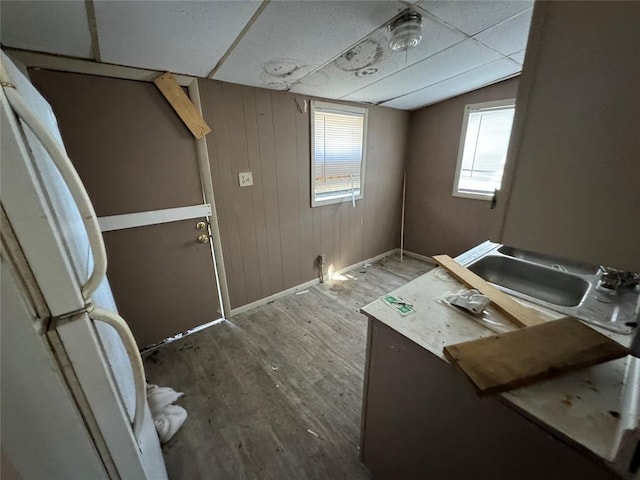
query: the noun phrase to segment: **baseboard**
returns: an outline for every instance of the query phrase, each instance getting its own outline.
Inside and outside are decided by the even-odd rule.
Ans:
[[[437,262],[434,261],[433,258],[423,255],[405,250],[403,254],[409,257],[424,261],[424,262],[429,263],[433,265],[437,265]]]
[[[252,309],[266,304],[283,297],[297,292],[303,290],[304,290],[321,282],[317,278],[298,285],[245,305],[232,309],[230,313],[231,318],[237,315]],[[399,250],[396,248],[370,258],[363,260],[334,272],[333,275],[339,275],[367,263],[372,263],[395,253]]]
[[[276,293],[267,297],[263,298],[242,306],[232,309],[231,312],[230,317],[234,317],[234,316],[252,309],[263,305],[288,295],[308,288],[319,283],[319,279],[314,279],[282,291]]]

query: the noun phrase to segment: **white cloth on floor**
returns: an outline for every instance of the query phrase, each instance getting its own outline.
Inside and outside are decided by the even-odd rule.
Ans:
[[[167,443],[186,421],[187,413],[185,409],[176,405],[168,405],[159,412],[157,416],[154,417],[154,421],[161,445]]]
[[[166,407],[172,404],[185,394],[182,392],[177,392],[169,387],[161,387],[151,384],[147,384],[147,399],[151,413],[154,418]]]

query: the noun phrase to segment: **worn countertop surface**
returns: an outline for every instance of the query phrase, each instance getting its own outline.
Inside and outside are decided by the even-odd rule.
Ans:
[[[585,448],[605,461],[611,461],[617,452],[621,426],[620,420],[625,374],[632,357],[608,362],[504,393],[499,396],[506,404],[567,440]],[[445,361],[443,350],[444,346],[490,336],[496,333],[464,314],[438,300],[445,292],[453,292],[466,288],[442,269],[438,268],[391,292],[413,306],[416,312],[403,317],[381,300],[377,300],[361,309],[366,315],[383,323]],[[544,310],[527,302],[515,299],[526,305],[537,310],[549,320],[561,318],[562,314]],[[594,328],[627,347],[631,337]],[[499,312],[493,310],[491,319],[511,330],[516,328]]]

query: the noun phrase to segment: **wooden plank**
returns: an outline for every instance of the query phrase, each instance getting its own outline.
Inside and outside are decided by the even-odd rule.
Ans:
[[[434,260],[448,270],[450,274],[460,281],[477,290],[484,295],[490,298],[493,304],[500,310],[507,315],[510,320],[520,327],[531,327],[545,322],[545,320],[533,310],[517,302],[510,296],[494,287],[477,275],[461,265],[447,255],[439,255],[433,257]]]
[[[200,139],[212,131],[202,117],[202,115],[184,92],[174,77],[169,71],[153,79],[155,84],[163,95],[171,105],[187,127],[197,139]]]
[[[565,373],[626,356],[629,351],[620,344],[571,317],[565,318],[528,328],[445,347],[444,353],[448,360],[465,374],[481,396],[495,394],[524,386]]]

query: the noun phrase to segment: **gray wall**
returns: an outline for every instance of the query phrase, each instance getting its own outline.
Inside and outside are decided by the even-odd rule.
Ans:
[[[367,159],[364,197],[354,209],[350,202],[310,208],[310,159],[309,112],[298,111],[292,94],[208,80],[198,80],[204,117],[213,130],[207,139],[226,270],[232,307],[238,307],[313,279],[319,274],[315,261],[320,252],[326,254],[327,264],[339,269],[399,246],[399,222],[401,203],[401,190],[409,116],[407,112],[379,107],[370,107],[368,122]],[[239,188],[238,172],[253,171],[253,187]],[[301,106],[304,97],[298,97]]]
[[[640,2],[538,2],[534,10],[533,24],[518,97],[519,103],[510,155],[515,167],[503,239],[506,244],[590,263],[607,265],[625,270],[640,271],[638,240],[640,233],[640,136],[638,130],[640,123],[640,56],[637,51]]]
[[[405,220],[405,248],[410,251],[429,256],[444,253],[454,256],[487,239],[497,240],[499,232],[504,202],[499,202],[496,210],[490,210],[490,201],[453,197],[452,192],[465,105],[516,97],[518,82],[515,78],[471,92],[411,113],[408,143],[406,215]]]

